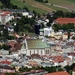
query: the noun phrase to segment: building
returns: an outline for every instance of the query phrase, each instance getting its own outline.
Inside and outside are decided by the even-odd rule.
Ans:
[[[51,34],[54,30],[53,31],[52,27],[48,28],[44,28],[44,36],[50,36]]]
[[[40,34],[40,26],[41,28],[40,24],[36,24],[35,27],[35,34],[38,35]]]
[[[15,13],[19,13],[23,15],[24,16],[28,16],[26,17],[30,18],[34,16],[32,12],[27,12],[26,10],[18,9],[19,10],[15,9],[7,9],[8,12],[9,10],[12,14]]]
[[[20,74],[22,75],[42,75],[48,72],[45,71],[43,70],[32,70],[28,72],[24,72]]]
[[[0,73],[7,73],[5,72],[11,73],[15,73],[15,69],[7,65],[4,65],[0,64]]]
[[[69,75],[68,72],[63,71],[61,72],[57,72],[45,74],[43,75]]]
[[[25,52],[26,50],[26,55],[30,56],[30,55],[34,54],[45,55],[49,55],[50,53],[50,47],[46,42],[42,42],[42,40],[40,39],[28,39],[24,40],[25,47],[23,44],[24,48]],[[23,46],[22,49],[20,50],[23,50]]]
[[[0,24],[6,25],[4,24],[8,23],[11,19],[12,21],[11,12],[7,11],[0,11]]]
[[[75,18],[56,18],[58,19],[54,20],[54,24],[62,24],[60,25],[65,24],[71,23],[75,24]]]

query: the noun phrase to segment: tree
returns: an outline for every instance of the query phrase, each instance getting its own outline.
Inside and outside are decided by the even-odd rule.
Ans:
[[[0,49],[2,49],[2,45],[0,45]]]
[[[34,0],[36,1],[43,2],[43,0]]]
[[[10,0],[1,0],[1,1],[8,9],[10,6]]]
[[[57,10],[55,14],[57,17],[64,17],[64,15],[63,11]]]
[[[34,17],[38,16],[37,15],[37,13],[34,9],[33,11]]]
[[[61,29],[61,25],[59,24],[55,24],[54,23],[53,28],[55,31],[59,31]]]
[[[75,63],[73,63],[70,67],[71,70],[75,71]]]
[[[45,3],[48,3],[48,0],[46,0]]]
[[[23,4],[24,3],[26,2],[23,0]]]
[[[8,39],[8,30],[4,28],[3,31],[3,37],[6,39]]]
[[[50,22],[48,22],[47,25],[49,28],[51,26]]]
[[[71,66],[67,65],[63,68],[65,68],[68,73],[70,71],[70,67]]]
[[[2,47],[4,50],[9,50],[10,48],[11,47],[5,44],[3,44]]]
[[[22,8],[29,12],[29,9],[25,6]]]

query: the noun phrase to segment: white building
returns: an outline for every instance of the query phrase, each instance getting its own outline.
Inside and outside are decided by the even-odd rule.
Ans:
[[[50,46],[46,42],[42,42],[42,40],[41,39],[27,39],[24,44],[25,44],[25,46],[23,50],[23,47],[22,48],[21,51],[25,50],[26,55],[30,56],[30,55],[32,55],[32,54],[39,54],[39,55],[49,55],[50,54]],[[27,47],[25,48],[25,47]],[[23,46],[24,46],[24,45]],[[22,53],[22,52],[21,53]]]
[[[12,16],[9,14],[12,14],[8,11],[0,11],[0,22],[1,24],[5,24],[11,20],[12,20]]]
[[[44,28],[44,36],[50,36],[50,35],[54,30],[53,31],[52,27],[48,28]]]
[[[33,17],[33,13],[29,12],[25,11],[27,12],[22,12],[23,17],[24,16],[28,16],[26,17],[31,18]]]

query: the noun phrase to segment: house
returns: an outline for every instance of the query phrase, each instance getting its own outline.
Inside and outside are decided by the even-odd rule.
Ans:
[[[0,64],[5,64],[9,65],[13,62],[11,62],[7,60],[2,60],[4,61],[0,61]]]
[[[60,25],[65,24],[71,23],[75,24],[75,18],[58,18],[54,20],[54,24],[62,24]]]
[[[22,44],[20,42],[16,42],[15,46],[14,44],[10,44],[12,45],[12,48],[10,48],[10,53],[15,54],[16,54],[21,50]]]
[[[28,18],[32,18],[34,16],[32,12],[22,12],[23,17],[24,16],[28,16]]]
[[[45,74],[42,75],[71,75],[67,73],[69,72],[61,71],[63,72],[57,72]]]
[[[6,11],[0,11],[0,23],[4,25],[10,21],[11,19],[12,21],[11,13],[12,12]]]
[[[11,73],[15,73],[15,69],[7,65],[4,65],[0,64],[0,73],[7,73],[5,72]]]
[[[48,28],[44,28],[44,36],[50,36],[51,34],[54,30],[53,31],[52,27]]]
[[[54,66],[60,66],[58,65],[65,66],[67,65],[70,64],[71,60],[69,57],[65,56],[50,56],[49,58],[54,64]]]
[[[32,70],[28,72],[24,72],[20,74],[22,75],[42,75],[48,72],[45,71],[43,70]]]
[[[30,18],[34,16],[32,12],[28,12],[25,10],[17,9],[19,10],[15,9],[9,9],[7,10],[13,14],[14,13],[19,13],[23,15],[24,16],[28,16],[28,18]]]
[[[1,55],[5,55],[9,54],[9,51],[7,50],[1,49],[0,52]]]

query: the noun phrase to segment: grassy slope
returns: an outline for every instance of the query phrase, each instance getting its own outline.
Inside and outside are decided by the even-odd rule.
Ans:
[[[75,4],[74,1],[75,0],[48,0],[50,2],[48,3],[56,4],[60,4],[58,5],[65,4]]]
[[[13,4],[18,6],[19,7],[23,8],[24,6],[28,7],[29,10],[32,11],[34,10],[39,13],[46,13],[46,11],[35,7],[26,3],[21,2],[23,1],[17,0],[11,0],[11,4],[12,2]]]
[[[75,11],[75,0],[55,0],[57,1],[53,0],[48,0],[49,2],[49,3],[58,5],[66,7],[70,9],[71,10]]]
[[[49,12],[54,10],[44,5],[39,2],[37,2],[33,0],[25,0],[26,3],[30,5],[32,5],[43,10],[47,11],[48,12]]]
[[[49,7],[50,9],[53,9],[55,11],[56,10],[68,11],[67,9],[64,9],[64,8],[59,8],[59,7],[51,6],[43,3],[40,3],[34,0],[27,0],[26,2],[33,5],[36,5],[37,3]],[[50,1],[50,0],[47,1]],[[51,0],[52,1],[52,0]],[[34,4],[35,3],[35,4]],[[41,7],[42,8],[42,7]],[[45,9],[45,8],[44,9]],[[48,10],[48,9],[47,9]]]
[[[45,4],[40,3],[35,1],[36,0],[25,0],[26,3],[23,3],[24,0],[11,0],[11,4],[12,3],[22,8],[25,6],[28,7],[28,8],[30,11],[34,10],[38,12],[39,13],[46,13],[46,10],[48,12],[57,10],[68,11],[65,9],[56,7]],[[63,5],[67,4],[68,5],[73,4],[74,6],[75,2],[74,0],[48,0],[50,4],[51,3],[52,4]]]

